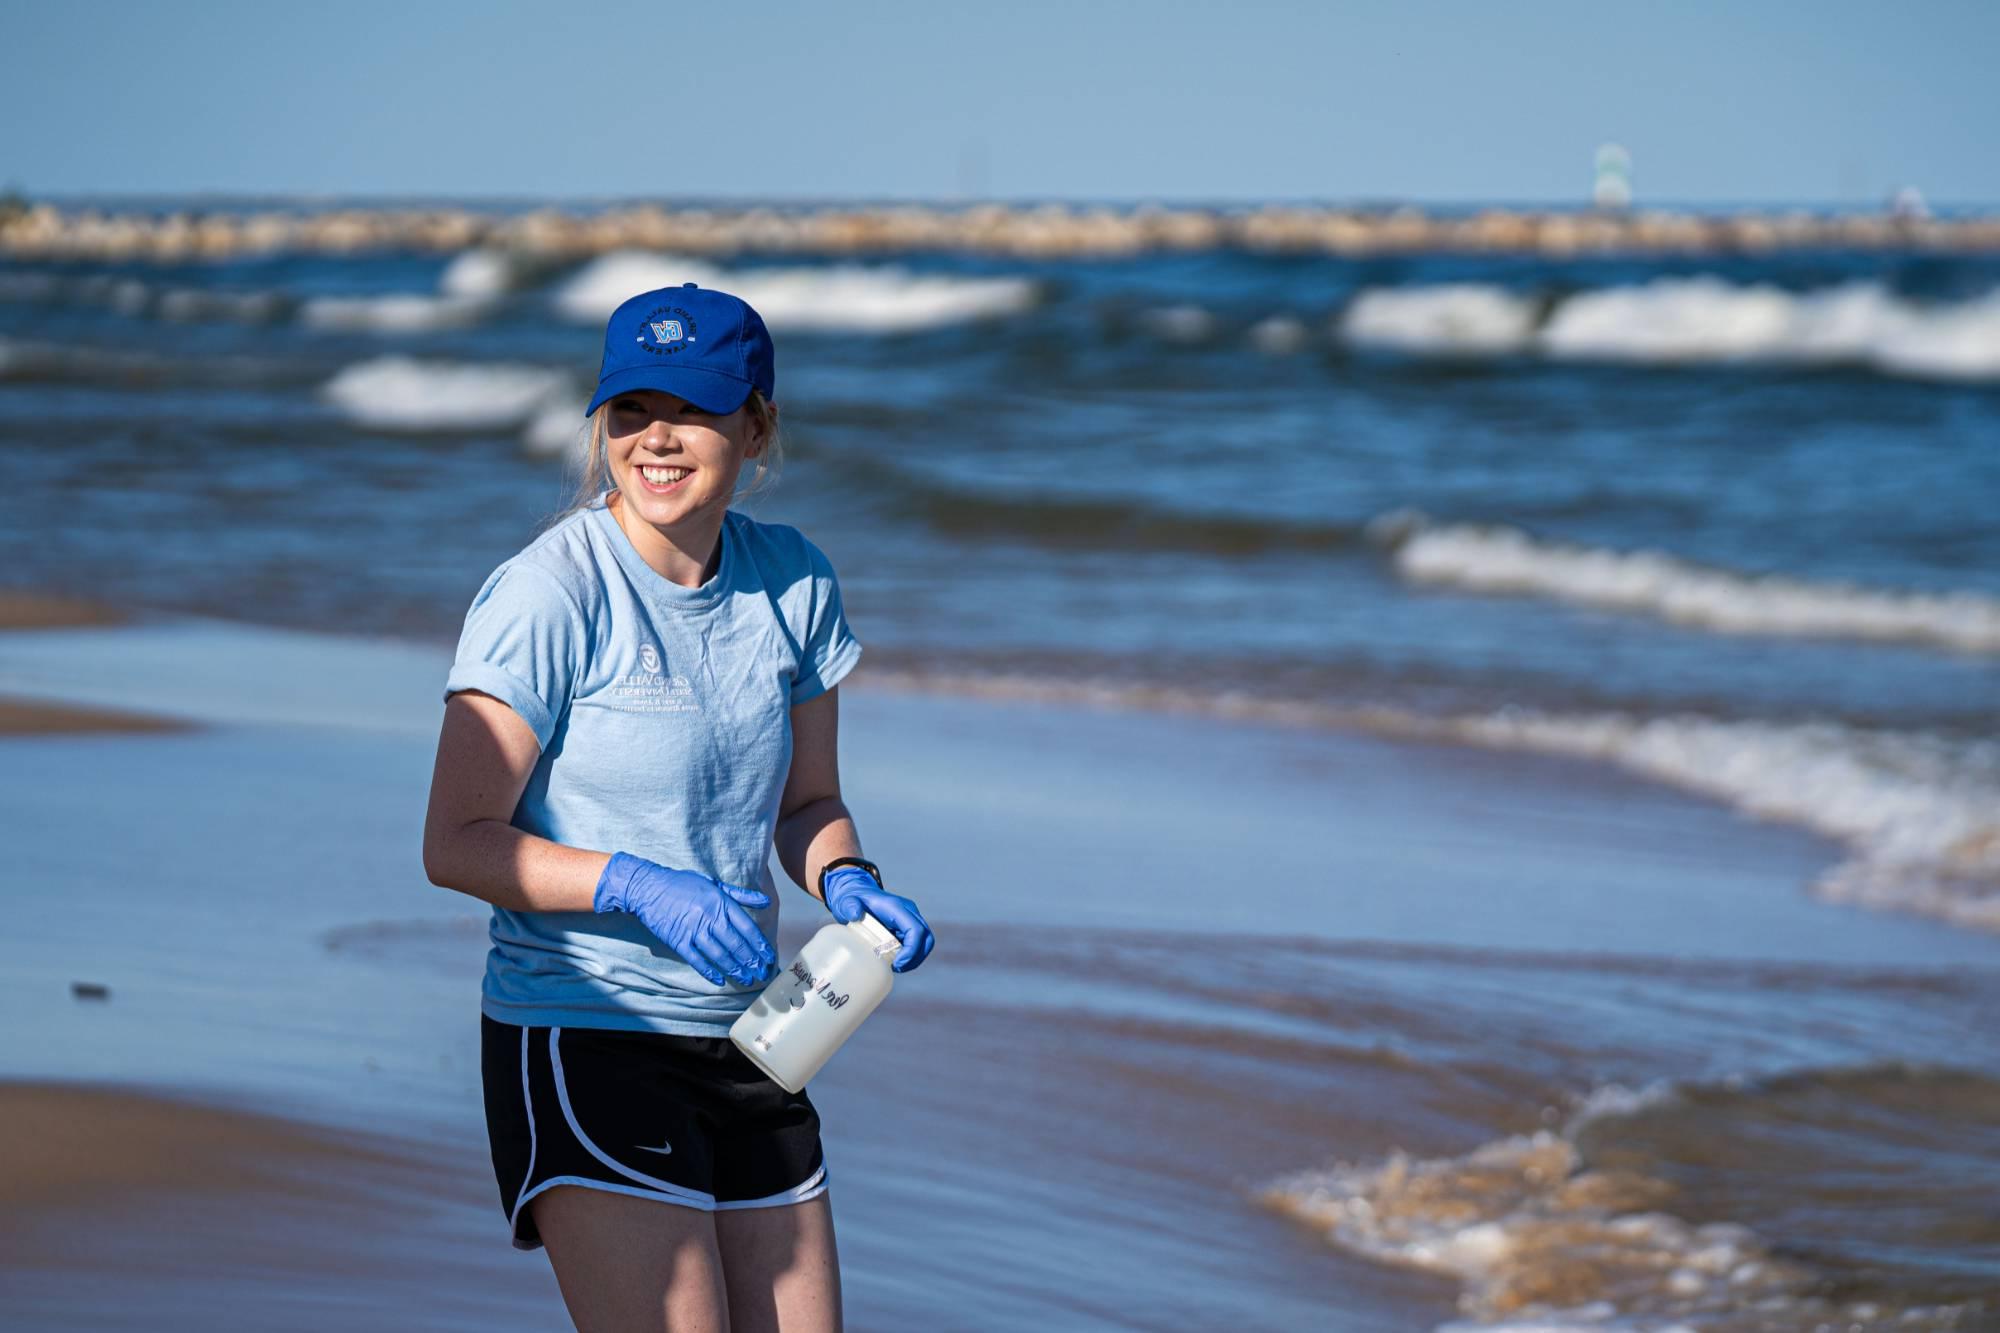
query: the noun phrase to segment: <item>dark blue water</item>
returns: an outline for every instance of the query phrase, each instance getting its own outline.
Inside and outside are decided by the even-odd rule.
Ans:
[[[1474,743],[1591,754],[1850,841],[1875,899],[1950,898],[1949,916],[1976,924],[2000,872],[1994,723],[2000,684],[2000,261],[1907,254],[1553,262],[1512,256],[1352,260],[1216,252],[1110,261],[1026,261],[928,255],[882,260],[605,258],[562,265],[411,255],[282,257],[182,266],[13,263],[0,269],[0,551],[8,581],[132,606],[448,640],[480,579],[568,500],[566,462],[609,305],[641,287],[689,277],[743,292],[777,329],[787,460],[780,485],[752,510],[802,527],[834,557],[873,669],[948,687],[1091,692],[1098,698],[1411,731],[1447,726]],[[1828,797],[1800,810],[1789,796],[1817,781]]]

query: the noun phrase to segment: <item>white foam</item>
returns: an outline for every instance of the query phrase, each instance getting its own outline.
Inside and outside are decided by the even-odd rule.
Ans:
[[[582,454],[587,447],[589,424],[580,411],[581,403],[566,396],[548,402],[536,410],[522,432],[522,447],[530,454],[545,457],[564,457]]]
[[[310,327],[347,332],[407,334],[468,326],[483,318],[512,286],[515,276],[512,262],[503,252],[475,248],[456,255],[440,275],[437,293],[396,293],[349,297],[318,297],[307,300],[301,310],[301,320]]]
[[[1307,325],[1296,317],[1285,315],[1276,315],[1260,320],[1248,330],[1248,338],[1258,350],[1271,355],[1287,355],[1302,350],[1309,344],[1311,335]]]
[[[1600,1085],[1592,1089],[1574,1108],[1563,1127],[1563,1135],[1572,1138],[1587,1125],[1601,1120],[1627,1117],[1639,1112],[1673,1104],[1681,1098],[1678,1088],[1670,1082],[1661,1081],[1639,1089],[1631,1089],[1619,1084]]]
[[[1429,354],[1502,354],[1522,351],[1532,339],[1539,307],[1537,301],[1488,284],[1463,283],[1362,290],[1343,312],[1339,324],[1339,335],[1351,343]]]
[[[347,416],[364,425],[414,431],[451,431],[519,425],[544,405],[574,394],[574,388],[563,373],[527,365],[426,362],[404,357],[384,357],[347,366],[323,387],[323,394]]]
[[[1799,295],[1768,285],[1737,286],[1712,276],[1657,280],[1641,285],[1578,293],[1557,305],[1539,339],[1544,352],[1559,358],[1668,362],[1865,360],[1876,339],[1901,330],[1915,315],[1877,283],[1856,283]]]
[[[1859,281],[1798,293],[1769,284],[1735,284],[1709,274],[1578,292],[1558,301],[1542,318],[1540,301],[1493,284],[1470,283],[1366,289],[1356,297],[1342,317],[1339,334],[1352,343],[1434,355],[1492,355],[1534,352],[1551,359],[1655,364],[1768,363],[1855,363],[1898,375],[1973,380],[2000,378],[2000,290],[1963,302],[1930,305],[1909,301],[1878,282]]]
[[[1940,310],[1880,337],[1872,348],[1872,360],[1881,368],[1898,373],[1936,378],[1972,380],[2000,379],[2000,289],[1979,300]]]
[[[1850,857],[1814,886],[1825,896],[1882,908],[1921,912],[1970,927],[2000,931],[2000,742],[1856,728],[1833,722],[1781,723],[1726,721],[1695,716],[1639,718],[1624,714],[1560,715],[1507,708],[1494,714],[1443,720],[1380,711],[1370,718],[1375,730],[1461,740],[1473,744],[1598,760],[1721,801],[1753,817],[1804,827],[1845,845]]]
[[[1694,1225],[1668,1211],[1680,1193],[1674,1184],[1649,1172],[1633,1153],[1619,1153],[1589,1165],[1576,1145],[1575,1130],[1588,1119],[1680,1100],[1680,1088],[1666,1085],[1642,1094],[1601,1086],[1582,1099],[1566,1130],[1498,1138],[1457,1157],[1417,1158],[1399,1150],[1373,1164],[1339,1163],[1282,1177],[1255,1191],[1259,1203],[1320,1231],[1329,1244],[1362,1257],[1448,1276],[1459,1283],[1458,1318],[1438,1325],[1435,1333],[1570,1333],[1611,1328],[1636,1333],[1683,1333],[1737,1327],[1833,1328],[1872,1327],[1887,1314],[1908,1328],[1955,1329],[1975,1305],[1885,1308],[1874,1302],[1845,1299],[1806,1263],[1777,1252],[1753,1229],[1727,1220]]]
[[[559,286],[551,297],[558,313],[576,322],[601,324],[624,300],[644,291],[691,282],[707,286],[720,285],[721,270],[703,261],[656,252],[618,251],[595,258]]]
[[[338,331],[401,334],[464,326],[476,322],[486,307],[482,300],[456,297],[413,294],[393,294],[367,297],[324,297],[308,299],[301,311],[301,320],[311,327]]]
[[[618,304],[638,292],[692,281],[731,292],[753,305],[771,329],[885,334],[918,331],[1007,314],[1027,308],[1034,301],[1034,284],[1020,278],[975,278],[914,274],[899,268],[850,265],[723,270],[699,261],[643,252],[619,252],[596,259],[559,288],[554,299],[561,314],[583,322],[602,322]]]
[[[1370,530],[1393,545],[1396,571],[1412,581],[1482,592],[1548,596],[1570,602],[1656,616],[1678,624],[1727,633],[1790,636],[1816,636],[1919,643],[1975,653],[2000,653],[2000,600],[1970,592],[1929,593],[1870,589],[1839,582],[1812,582],[1778,576],[1757,576],[1698,565],[1654,550],[1623,551],[1547,542],[1506,526],[1438,525],[1409,510],[1379,518]]]
[[[488,249],[471,249],[456,255],[439,276],[439,291],[445,296],[477,301],[491,301],[507,293],[515,283],[515,267],[504,252]]]
[[[1480,1322],[1446,1327],[1569,1330],[1600,1326],[1642,1310],[1659,1320],[1642,1327],[1663,1328],[1683,1318],[1789,1305],[1807,1292],[1811,1275],[1778,1259],[1747,1229],[1725,1223],[1696,1226],[1656,1209],[1672,1192],[1661,1182],[1627,1169],[1587,1169],[1569,1137],[1547,1132],[1492,1141],[1456,1158],[1415,1159],[1399,1152],[1378,1166],[1341,1165],[1282,1178],[1258,1195],[1266,1206],[1320,1229],[1330,1243],[1363,1256],[1454,1277],[1462,1286],[1460,1309]]]

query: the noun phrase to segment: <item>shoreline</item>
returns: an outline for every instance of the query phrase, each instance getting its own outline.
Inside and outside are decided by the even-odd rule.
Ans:
[[[507,1262],[506,1240],[467,1235],[490,1186],[477,1155],[376,1130],[367,1137],[245,1108],[216,1097],[185,1096],[126,1084],[0,1080],[0,1115],[12,1129],[0,1151],[0,1313],[26,1327],[205,1329],[225,1299],[236,1323],[313,1330],[351,1329],[362,1311],[396,1326],[415,1311],[431,1329],[558,1327],[563,1307],[548,1265]]]
[[[632,248],[703,255],[762,254],[873,255],[912,252],[950,252],[1032,258],[1075,258],[1218,250],[1358,256],[1442,254],[1635,255],[1763,255],[1785,251],[1859,250],[1962,254],[2000,254],[2000,216],[1946,219],[1867,212],[1820,214],[1801,209],[1708,213],[1688,210],[1484,209],[1466,216],[1407,206],[1380,208],[1273,204],[1223,208],[1147,204],[1126,208],[1072,204],[869,205],[684,207],[634,203],[591,212],[545,207],[509,216],[458,207],[348,206],[321,212],[267,208],[150,212],[34,203],[0,215],[0,256],[15,258],[192,261],[278,254],[445,253],[486,246],[522,259],[567,260]]]
[[[1089,730],[1120,727],[1215,730],[1216,736],[1298,735],[1302,746],[1381,754],[1400,766],[1425,752],[1449,770],[1562,774],[1559,784],[1635,783],[1733,820],[1748,820],[1808,840],[1822,855],[1800,874],[1800,890],[1831,907],[1943,922],[1952,930],[1992,936],[2000,919],[1977,895],[1930,893],[1903,851],[1907,881],[1878,878],[1878,842],[1855,832],[1852,801],[1831,811],[1793,801],[1767,777],[1733,786],[1713,780],[1677,746],[1801,770],[1814,751],[1812,728],[1801,722],[1770,736],[1725,719],[1500,709],[1490,714],[1421,714],[1384,706],[1319,704],[1227,694],[1205,696],[1167,687],[1109,691],[1098,681],[931,672],[892,661],[857,673],[845,694],[852,706],[896,718],[934,706],[1021,710],[1024,716],[1075,713]],[[15,627],[48,626],[40,632],[8,636],[0,619],[0,737],[123,732],[163,732],[230,724],[335,725],[435,736],[437,717],[430,707],[451,648],[443,639],[389,638],[287,628],[256,622],[116,609],[23,595],[10,612]],[[1977,837],[1963,839],[1946,861],[1974,884],[1985,882],[1991,846]],[[1893,768],[1865,772],[1878,791],[1900,794]],[[1852,762],[1858,743],[1825,754]]]
[[[1604,1085],[1706,1077],[1715,1051],[1734,1069],[1826,1068],[1815,1012],[1911,1052],[1944,1048],[1995,956],[1990,938],[1811,901],[1798,888],[1829,856],[1817,838],[1741,821],[1710,803],[1584,763],[1218,719],[862,690],[843,706],[843,783],[876,858],[923,903],[943,946],[817,1078],[850,1315],[858,1327],[1067,1328],[1317,1326],[1372,1333],[1445,1326],[1459,1284],[1352,1253],[1258,1201],[1269,1181],[1337,1159],[1449,1158],[1538,1125],[1537,1114]],[[0,980],[14,1023],[0,1046],[0,1112],[32,1127],[9,1151],[44,1155],[19,1188],[0,1275],[0,1322],[102,1329],[206,1329],[222,1301],[252,1324],[331,1330],[364,1322],[469,1330],[561,1326],[561,1302],[545,1259],[508,1246],[481,1120],[477,1005],[486,937],[479,903],[424,883],[416,847],[448,651],[209,623],[151,623],[12,639],[22,676],[200,723],[183,737],[7,740],[21,875],[73,890],[27,896],[12,922],[21,962]],[[824,908],[786,887],[781,952],[822,925]],[[105,1001],[79,1001],[78,978],[108,989]],[[107,834],[98,810],[129,812]]]
[[[188,730],[189,723],[111,708],[85,707],[25,699],[0,693],[0,736],[35,736],[61,734],[174,732]],[[14,589],[0,590],[0,632],[118,626],[130,622],[130,616],[108,605]]]
[[[18,588],[0,588],[0,631],[95,626],[111,626],[129,623],[132,616],[110,605]]]

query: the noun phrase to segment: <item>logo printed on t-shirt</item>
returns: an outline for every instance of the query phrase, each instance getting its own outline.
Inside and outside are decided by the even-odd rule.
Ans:
[[[700,707],[694,696],[692,683],[688,678],[667,673],[661,653],[653,643],[645,643],[639,650],[639,670],[614,677],[608,692],[611,705],[624,711],[652,714],[697,712]]]

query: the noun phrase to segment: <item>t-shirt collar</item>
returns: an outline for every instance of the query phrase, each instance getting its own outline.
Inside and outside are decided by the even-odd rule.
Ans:
[[[733,558],[732,515],[726,513],[718,538],[720,553],[715,573],[697,588],[688,588],[667,579],[651,567],[640,555],[605,500],[610,492],[590,511],[619,564],[635,587],[655,603],[679,609],[704,609],[719,601],[728,585]]]

